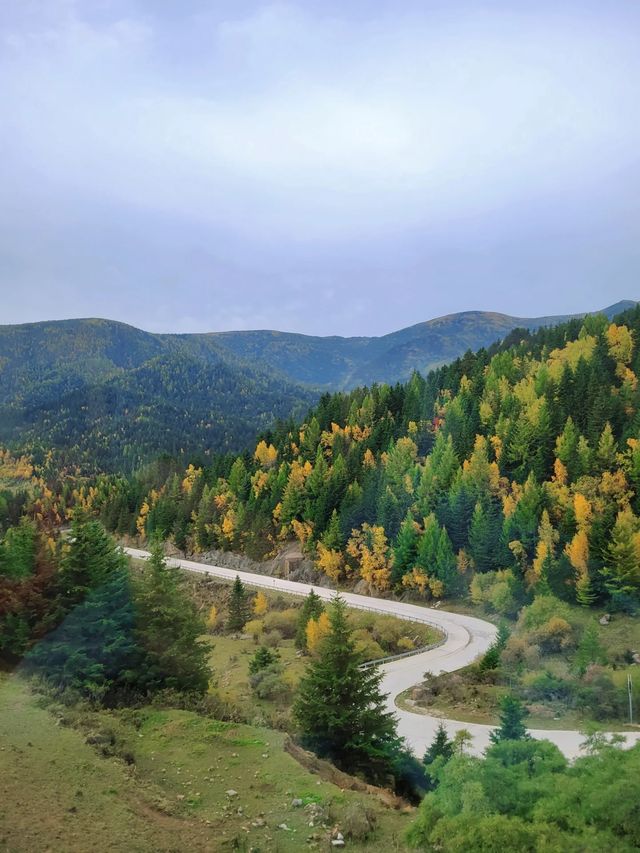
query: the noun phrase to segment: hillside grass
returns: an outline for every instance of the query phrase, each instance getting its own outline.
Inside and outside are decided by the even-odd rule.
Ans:
[[[21,678],[4,676],[0,680],[0,851],[23,851],[196,851],[257,850],[290,853],[304,849],[326,849],[331,827],[340,826],[345,835],[357,816],[366,812],[376,827],[367,839],[347,839],[349,850],[404,851],[403,837],[411,816],[383,805],[373,795],[342,790],[307,771],[283,749],[285,735],[269,729],[221,722],[192,712],[148,707],[117,712],[68,709],[55,705],[45,710],[43,697],[38,697]],[[301,808],[291,805],[294,797],[303,800]]]

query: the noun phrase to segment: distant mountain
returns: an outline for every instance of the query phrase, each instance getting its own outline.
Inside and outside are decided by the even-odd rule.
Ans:
[[[103,320],[72,320],[0,327],[0,441],[24,447],[56,448],[65,459],[86,469],[131,470],[160,453],[207,455],[212,452],[242,451],[260,431],[272,425],[275,420],[306,410],[318,394],[257,367],[242,364],[228,353],[219,352],[214,340],[191,341],[192,336],[156,336],[121,323]]]
[[[463,354],[489,345],[518,328],[535,329],[565,321],[567,317],[518,318],[495,313],[473,311],[434,319],[381,337],[317,337],[271,331],[257,331],[178,335],[152,334],[115,321],[87,319],[0,326],[0,442],[23,446],[57,448],[64,456],[89,468],[131,469],[158,453],[186,454],[241,450],[277,419],[300,413],[315,401],[323,389],[338,390],[376,382],[393,383],[408,378],[414,369],[424,373]],[[636,303],[621,302],[603,311],[610,318]]]
[[[214,333],[205,337],[215,340],[226,351],[251,362],[266,364],[296,382],[328,389],[348,389],[377,382],[393,383],[408,379],[414,370],[424,373],[453,360],[468,350],[476,351],[493,343],[517,328],[534,330],[584,316],[583,314],[522,318],[491,312],[469,311],[436,318],[380,337],[317,337],[274,331],[249,331]],[[602,310],[609,319],[637,303],[625,300]]]

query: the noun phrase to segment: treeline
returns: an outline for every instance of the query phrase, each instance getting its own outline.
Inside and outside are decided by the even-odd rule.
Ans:
[[[257,557],[276,550],[282,541],[296,536],[319,569],[336,582],[366,582],[373,590],[410,589],[429,599],[455,594],[470,585],[475,576],[492,573],[517,601],[538,590],[585,604],[612,600],[620,606],[632,606],[640,587],[640,425],[638,393],[640,312],[636,307],[610,323],[602,314],[534,333],[514,332],[501,345],[466,356],[424,378],[416,373],[406,385],[372,387],[323,397],[303,424],[284,423],[261,438],[252,453],[216,458],[213,467],[165,468],[166,479],[103,477],[71,498],[120,534],[170,537],[181,550],[195,552],[218,548],[242,551]]]

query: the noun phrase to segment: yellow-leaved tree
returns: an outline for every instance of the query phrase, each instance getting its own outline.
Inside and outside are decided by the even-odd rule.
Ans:
[[[263,439],[257,446],[254,455],[255,460],[264,468],[272,468],[276,463],[278,454],[276,448],[271,444],[267,445]]]
[[[382,591],[390,589],[392,566],[393,568],[393,552],[389,546],[383,526],[364,523],[360,530],[354,529],[352,535],[347,544],[347,553],[356,560],[360,576],[375,589]]]
[[[211,632],[215,631],[218,621],[218,611],[215,605],[212,605],[208,613],[206,621],[207,629]]]
[[[307,650],[311,654],[318,650],[320,644],[323,638],[327,636],[331,630],[329,617],[326,612],[322,612],[316,621],[313,617],[307,622],[306,633]]]
[[[253,603],[253,612],[256,618],[260,618],[265,615],[268,609],[268,600],[265,594],[261,590],[256,593]]]
[[[344,556],[341,552],[331,548],[326,547],[321,541],[317,545],[317,557],[315,563],[316,567],[330,578],[332,581],[337,582],[342,578],[344,571]]]

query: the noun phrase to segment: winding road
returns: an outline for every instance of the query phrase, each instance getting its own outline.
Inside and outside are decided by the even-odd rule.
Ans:
[[[398,730],[416,754],[421,756],[433,738],[440,719],[426,714],[404,710],[396,705],[396,696],[422,681],[425,672],[452,672],[468,665],[487,650],[496,635],[496,627],[489,622],[470,616],[393,600],[375,598],[341,591],[341,596],[350,607],[396,616],[405,620],[429,624],[441,630],[445,636],[444,642],[436,647],[414,655],[383,664],[379,667],[383,674],[382,689],[387,695],[388,708],[396,714],[398,721]],[[335,595],[336,590],[248,572],[210,565],[184,559],[169,558],[169,564],[190,571],[230,580],[238,575],[247,586],[267,588],[305,597],[313,589],[322,598],[329,599]],[[553,741],[568,758],[580,756],[584,735],[574,730],[534,730],[529,731],[533,737]],[[451,736],[464,727],[473,737],[469,747],[470,753],[481,754],[490,742],[491,726],[450,720],[442,720]],[[146,559],[150,556],[148,551],[125,547],[124,552],[135,558]],[[624,735],[628,746],[640,740],[640,731]]]

